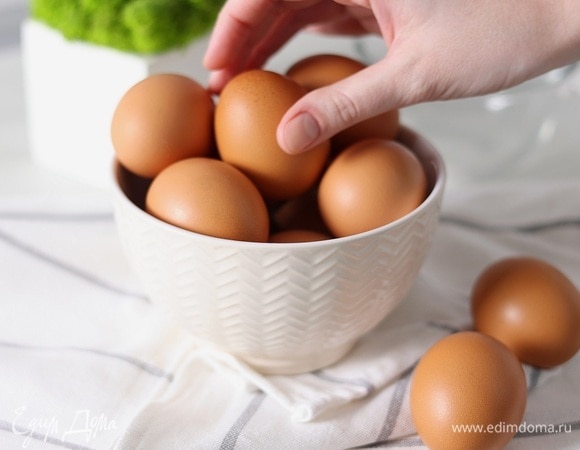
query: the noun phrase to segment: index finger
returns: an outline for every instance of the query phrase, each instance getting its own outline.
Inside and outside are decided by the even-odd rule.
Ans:
[[[229,0],[224,5],[217,18],[204,59],[205,66],[210,70],[217,70],[235,65],[233,59],[240,61],[251,52],[253,45],[265,35],[272,24],[285,10],[307,7],[321,0]]]
[[[263,33],[263,28],[275,14],[281,0],[230,0],[225,3],[216,20],[205,56],[204,63],[209,70],[216,70],[232,64],[230,55],[239,55],[244,52],[248,52],[248,44]]]

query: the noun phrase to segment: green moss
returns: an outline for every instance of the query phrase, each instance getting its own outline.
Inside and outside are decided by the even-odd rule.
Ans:
[[[208,32],[213,25],[218,12],[225,0],[31,0],[31,13],[32,17],[60,31],[66,39],[84,41],[134,53],[151,54],[185,46],[194,39]]]

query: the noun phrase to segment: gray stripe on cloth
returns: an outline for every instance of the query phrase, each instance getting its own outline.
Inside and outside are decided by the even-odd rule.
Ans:
[[[422,447],[425,445],[419,437],[411,437],[409,438],[405,438],[389,440],[385,442],[379,444],[379,446],[383,448],[396,447],[398,448],[403,447],[409,448],[416,447]]]
[[[383,447],[420,447],[424,445],[420,438],[415,437],[407,438],[388,439],[392,433],[399,416],[405,397],[406,391],[411,379],[411,376],[418,362],[418,361],[401,374],[395,385],[395,389],[383,425],[375,442],[365,444],[347,449],[348,450]],[[444,323],[429,321],[425,325],[447,331],[452,334],[459,331],[461,329]]]
[[[67,449],[76,450],[92,450],[91,448],[77,444],[65,441],[62,439],[48,435],[48,431],[41,433],[28,428],[23,427],[14,423],[8,422],[0,419],[0,429],[11,433],[15,435],[20,435],[23,440],[23,444],[21,448],[26,448],[27,440],[31,439]]]
[[[94,354],[100,356],[114,359],[125,362],[142,370],[147,373],[156,377],[163,378],[171,382],[173,379],[173,374],[165,371],[158,367],[129,355],[119,353],[103,351],[98,349],[70,346],[63,346],[55,347],[32,345],[4,341],[0,341],[0,346],[2,347],[20,350],[35,351],[70,351]]]
[[[122,289],[109,283],[108,282],[78,268],[65,263],[36,249],[24,242],[0,230],[0,240],[25,253],[35,258],[61,270],[75,276],[100,288],[105,289],[110,292],[124,296],[128,296],[142,300],[147,300],[146,296],[141,294]]]
[[[387,442],[393,442],[388,439],[391,435],[398,420],[412,374],[419,360],[418,360],[401,374],[395,385],[394,392],[383,425],[375,443],[370,445],[379,443],[383,445]],[[448,331],[454,333],[461,330],[447,324],[430,321],[425,325]],[[394,440],[400,442],[402,446],[407,446],[402,444],[405,442],[398,439]],[[423,444],[419,441],[418,447]],[[414,444],[408,446],[417,446]]]
[[[528,393],[529,393],[534,390],[537,386],[539,381],[539,379],[542,373],[541,369],[540,369],[536,367],[532,367],[531,370],[529,377],[528,386]]]
[[[461,331],[461,328],[458,328],[448,324],[431,321],[429,321],[426,323],[429,327],[436,328],[450,332],[452,334]]]
[[[422,447],[425,445],[419,437],[414,436],[410,437],[400,438],[389,440],[378,441],[354,447],[351,447],[345,450],[354,450],[376,448],[388,448],[392,447],[401,448],[405,448]]]
[[[573,226],[580,226],[580,218],[572,218],[525,225],[500,225],[484,224],[461,218],[448,215],[442,215],[440,221],[444,223],[475,229],[482,231],[499,232],[538,232],[554,228]]]
[[[312,375],[329,382],[341,384],[358,386],[362,387],[366,389],[365,395],[368,395],[375,391],[375,387],[370,381],[360,378],[350,378],[338,377],[327,373],[321,370],[318,370],[311,372]]]
[[[255,395],[241,414],[228,431],[220,446],[220,450],[233,450],[237,443],[238,438],[249,421],[253,417],[265,398],[265,394],[260,391]]]
[[[408,386],[410,382],[411,376],[416,365],[416,362],[404,372],[401,375],[395,385],[393,394],[383,425],[379,434],[376,440],[386,440],[391,435],[398,420]]]

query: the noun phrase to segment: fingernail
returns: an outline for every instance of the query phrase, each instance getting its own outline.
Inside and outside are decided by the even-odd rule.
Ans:
[[[224,86],[226,82],[224,80],[224,74],[218,71],[210,72],[207,84],[209,91],[213,93],[218,93]]]
[[[288,122],[283,131],[283,137],[286,149],[290,153],[299,153],[308,147],[314,140],[318,138],[320,131],[317,123],[311,115],[307,113],[301,113]]]

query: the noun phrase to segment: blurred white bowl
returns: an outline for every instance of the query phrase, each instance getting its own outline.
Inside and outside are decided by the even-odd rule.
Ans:
[[[513,179],[514,175],[526,170],[528,164],[545,152],[548,162],[559,159],[554,155],[558,142],[558,134],[566,133],[568,118],[562,111],[572,102],[576,110],[580,79],[576,78],[580,70],[578,62],[550,71],[511,88],[489,94],[466,98],[422,103],[400,109],[401,121],[427,138],[441,153],[447,167],[447,186],[453,188],[471,183],[492,182],[499,180]],[[372,64],[382,59],[388,52],[384,40],[378,35],[358,37],[354,42],[357,55],[365,64]],[[540,166],[539,176],[545,176],[545,170]],[[576,136],[574,125],[568,126]]]
[[[445,170],[441,157],[429,142],[409,129],[402,129],[400,139],[418,155],[424,166],[430,183],[430,194],[417,209],[395,222],[361,234],[323,241],[300,243],[255,243],[227,240],[189,232],[156,219],[141,209],[147,185],[146,180],[138,180],[116,164],[115,208],[119,234],[129,261],[153,303],[167,309],[203,344],[235,355],[260,372],[284,374],[312,371],[336,362],[350,350],[360,337],[371,330],[404,299],[419,271],[436,229],[445,182]]]
[[[558,116],[561,107],[572,94],[567,83],[575,65],[570,65],[553,71],[506,90],[476,97],[418,104],[401,110],[401,120],[427,137],[441,152],[448,170],[448,185],[453,187],[475,182],[511,179],[517,170],[544,149],[552,154],[556,132],[561,125]]]

